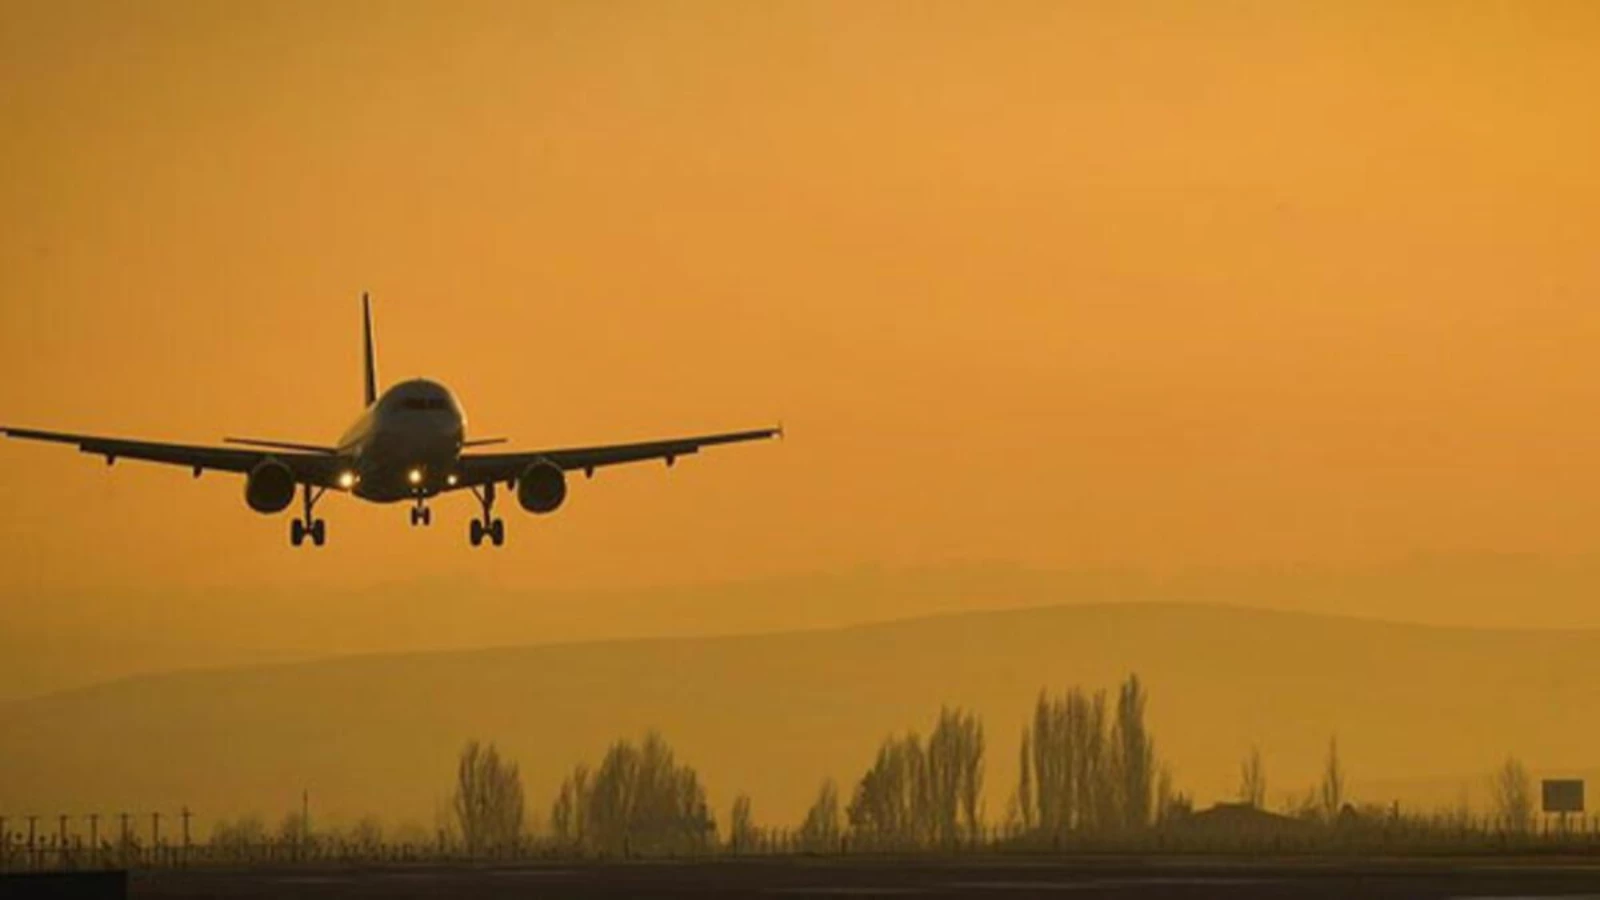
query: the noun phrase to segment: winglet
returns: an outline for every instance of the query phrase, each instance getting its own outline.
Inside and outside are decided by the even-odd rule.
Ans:
[[[369,407],[377,401],[377,380],[375,364],[375,351],[371,310],[369,295],[364,291],[362,296],[363,312],[364,360],[365,388],[365,404]]]

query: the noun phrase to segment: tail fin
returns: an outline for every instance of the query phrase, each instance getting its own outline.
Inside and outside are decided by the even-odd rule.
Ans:
[[[365,384],[365,402],[368,407],[377,401],[377,379],[375,363],[375,352],[370,301],[367,291],[362,294],[363,312],[364,362]]]

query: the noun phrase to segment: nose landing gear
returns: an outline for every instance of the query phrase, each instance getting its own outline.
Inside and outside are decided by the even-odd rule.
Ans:
[[[482,517],[471,521],[469,529],[470,544],[475,547],[481,546],[485,538],[489,538],[493,546],[503,546],[505,536],[504,521],[492,515],[492,509],[495,498],[495,486],[492,482],[484,485],[481,490],[473,487],[474,496],[479,500],[482,507]]]
[[[419,525],[426,526],[431,525],[431,509],[425,505],[423,501],[419,498],[416,505],[410,511],[410,524],[414,527]]]
[[[308,536],[311,540],[313,545],[319,547],[324,545],[326,538],[326,528],[325,521],[313,516],[314,506],[325,492],[325,488],[317,488],[314,493],[311,484],[304,484],[302,493],[303,515],[291,522],[290,536],[291,544],[296,547],[302,546]]]

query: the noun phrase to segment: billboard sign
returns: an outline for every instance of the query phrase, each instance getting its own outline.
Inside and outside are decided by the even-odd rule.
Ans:
[[[1547,779],[1542,781],[1542,810],[1546,813],[1582,813],[1584,809],[1584,782],[1580,779]]]

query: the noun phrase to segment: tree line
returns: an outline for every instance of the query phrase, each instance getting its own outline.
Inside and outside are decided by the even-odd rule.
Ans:
[[[1008,823],[1014,831],[1101,833],[1145,827],[1151,820],[1156,778],[1154,743],[1145,721],[1148,696],[1139,679],[1131,674],[1118,690],[1114,707],[1103,689],[1090,695],[1077,687],[1055,697],[1041,691],[1033,716],[1023,729],[1022,771],[1010,802]],[[801,849],[833,853],[847,845],[878,849],[948,848],[977,842],[983,832],[986,745],[984,724],[975,712],[943,706],[925,738],[915,730],[887,736],[843,802],[838,784],[825,779],[795,834]],[[574,851],[602,854],[692,854],[718,846],[718,827],[697,771],[680,762],[662,735],[652,730],[638,743],[623,739],[610,746],[596,766],[578,764],[562,783],[548,811],[548,832],[553,842]],[[461,750],[452,805],[458,830],[469,853],[496,852],[524,840],[522,785],[515,764],[501,758],[494,746],[472,741]],[[762,834],[754,824],[752,799],[742,793],[733,800],[724,845],[735,850],[757,844]]]
[[[1190,798],[1173,790],[1170,768],[1160,761],[1147,720],[1149,695],[1138,675],[1130,675],[1111,691],[1072,687],[1054,694],[1041,689],[1020,731],[1017,777],[995,829],[986,826],[985,787],[987,748],[984,722],[974,711],[942,706],[925,736],[914,729],[886,736],[847,789],[830,778],[822,782],[802,820],[783,832],[786,847],[815,853],[956,848],[1001,836],[1020,843],[1060,843],[1064,839],[1097,841],[1142,833],[1193,815]],[[586,855],[695,855],[722,848],[736,852],[772,845],[772,833],[755,825],[753,800],[745,793],[734,796],[725,829],[719,829],[698,771],[679,759],[661,733],[651,730],[639,740],[614,741],[595,764],[577,764],[561,783],[544,816],[544,846]],[[474,856],[521,852],[530,845],[529,816],[519,768],[492,744],[469,740],[459,753],[449,807],[450,825],[462,849]],[[1345,772],[1336,739],[1330,739],[1320,781],[1302,794],[1288,793],[1279,814],[1285,819],[1332,824],[1358,815],[1374,820],[1385,808],[1352,806],[1345,798]],[[1511,831],[1527,831],[1534,822],[1531,784],[1525,768],[1513,757],[1495,772],[1490,785],[1496,819]],[[212,845],[245,847],[263,840],[301,841],[310,827],[291,813],[273,834],[255,817],[217,824]],[[1239,766],[1238,805],[1265,810],[1268,784],[1261,751],[1253,746]],[[377,845],[383,836],[375,820],[365,819],[344,839],[362,845]]]

